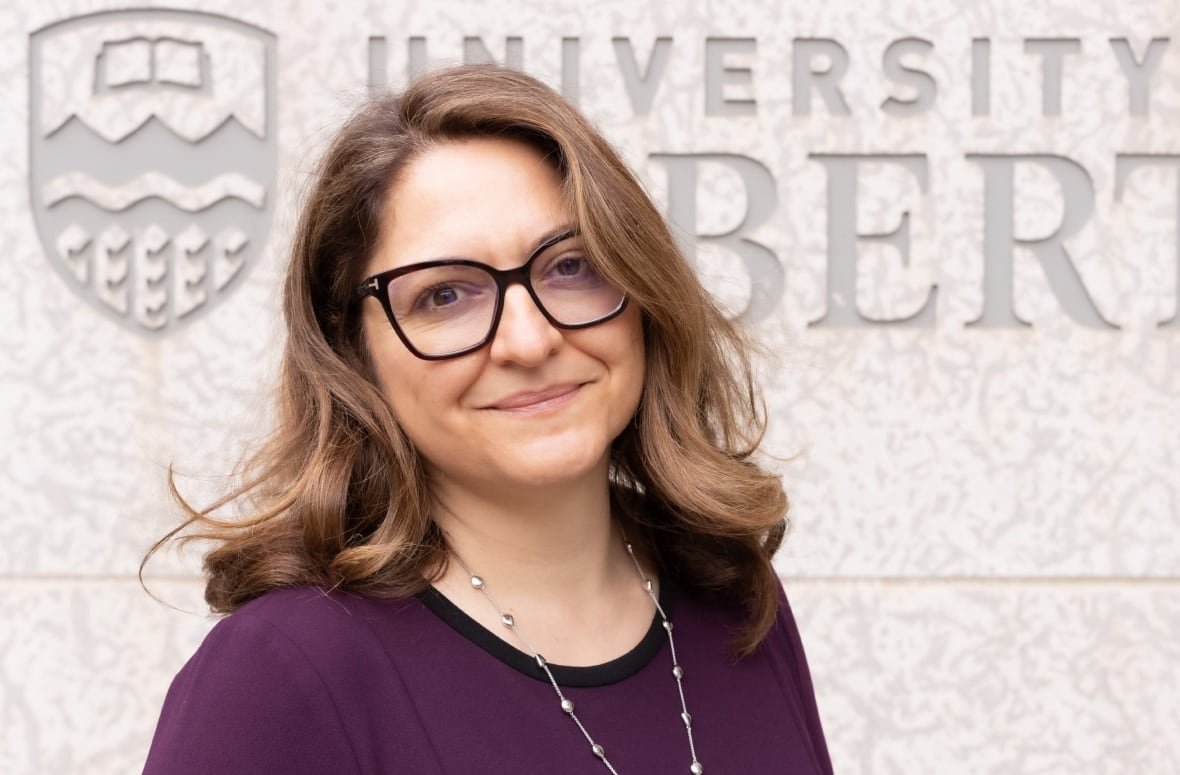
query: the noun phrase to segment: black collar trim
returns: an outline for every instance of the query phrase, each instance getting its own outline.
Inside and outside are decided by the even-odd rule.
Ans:
[[[521,673],[547,684],[549,679],[530,655],[514,647],[488,630],[463,611],[434,587],[428,587],[416,596],[427,608],[454,630],[500,661]],[[554,679],[562,687],[594,687],[614,684],[629,678],[651,662],[667,639],[658,610],[645,636],[633,649],[615,659],[595,666],[566,666],[548,663]],[[671,620],[675,595],[668,580],[660,580],[660,605]]]

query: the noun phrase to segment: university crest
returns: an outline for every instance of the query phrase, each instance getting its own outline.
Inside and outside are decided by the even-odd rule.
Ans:
[[[260,252],[273,216],[277,157],[274,122],[276,41],[273,33],[220,15],[180,10],[144,9],[94,13],[53,23],[30,35],[30,204],[48,260],[76,293],[97,309],[139,333],[165,333],[204,313],[231,291]]]

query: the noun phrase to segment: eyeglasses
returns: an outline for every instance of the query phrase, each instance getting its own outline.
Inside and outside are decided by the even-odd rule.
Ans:
[[[476,261],[464,259],[442,259],[418,263],[375,274],[354,291],[358,300],[373,295],[380,301],[396,334],[414,355],[424,360],[440,360],[464,355],[487,345],[495,336],[508,286],[518,283],[524,286],[545,318],[556,327],[564,329],[586,328],[606,321],[622,313],[627,301],[625,293],[604,280],[596,271],[576,232],[569,230],[543,241],[521,266],[503,271]]]

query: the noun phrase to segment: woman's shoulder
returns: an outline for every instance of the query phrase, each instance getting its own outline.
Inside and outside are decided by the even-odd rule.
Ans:
[[[358,755],[373,748],[356,730],[367,728],[363,721],[376,708],[399,706],[399,685],[391,669],[389,635],[377,636],[373,621],[394,622],[393,630],[414,629],[409,621],[422,606],[414,599],[375,599],[336,590],[308,587],[275,589],[247,603],[218,622],[174,680],[167,694],[145,772],[273,771],[281,765],[284,772],[349,772]]]
[[[784,683],[784,689],[793,692],[801,712],[801,719],[810,739],[816,764],[821,772],[832,773],[832,767],[816,699],[815,691],[801,633],[786,592],[785,586],[779,578],[778,585],[779,604],[776,620],[764,644],[776,669]]]
[[[214,628],[234,631],[266,627],[293,639],[302,640],[336,636],[362,630],[370,626],[374,617],[401,619],[410,619],[423,608],[415,597],[400,598],[372,597],[345,590],[313,586],[296,586],[273,589],[245,603],[232,613],[218,621]]]
[[[350,590],[317,586],[292,586],[272,589],[245,603],[221,621],[226,622],[236,618],[253,618],[278,624],[301,625],[315,623],[332,623],[338,625],[372,614],[374,608],[380,608],[384,615],[396,615],[400,612],[413,609],[418,605],[415,597],[379,597],[364,595]]]
[[[776,578],[777,609],[774,621],[756,649],[741,659],[731,659],[731,637],[743,623],[746,612],[740,604],[707,598],[687,590],[677,600],[676,650],[686,665],[701,665],[692,672],[697,679],[693,697],[709,700],[715,707],[733,707],[736,698],[740,698],[741,713],[735,711],[730,715],[747,719],[745,727],[729,730],[735,735],[746,734],[768,719],[775,719],[765,734],[777,734],[780,742],[793,738],[801,741],[793,753],[782,754],[797,757],[798,767],[790,771],[828,773],[832,770],[802,637],[783,581]],[[792,725],[798,735],[787,735],[780,727],[784,724]]]
[[[197,660],[203,653],[229,656],[228,665],[240,671],[250,670],[254,664],[284,654],[286,661],[315,671],[331,681],[342,680],[341,671],[355,673],[376,662],[382,664],[387,661],[391,638],[412,637],[427,609],[417,598],[388,598],[365,596],[353,592],[312,586],[273,589],[248,602],[216,623],[193,659]]]

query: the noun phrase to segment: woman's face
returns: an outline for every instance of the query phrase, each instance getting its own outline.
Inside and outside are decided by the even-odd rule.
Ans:
[[[414,356],[399,340],[377,300],[366,301],[363,313],[364,338],[383,392],[405,432],[424,458],[438,484],[492,493],[606,475],[608,448],[635,412],[643,385],[644,353],[639,312],[630,304],[620,316],[586,329],[558,329],[546,319],[522,285],[509,286],[495,338],[483,348],[449,360],[427,361]],[[468,258],[501,269],[519,267],[545,238],[572,224],[562,201],[559,174],[534,148],[515,140],[488,137],[446,142],[427,151],[408,165],[387,196],[380,239],[365,275],[439,258]]]

